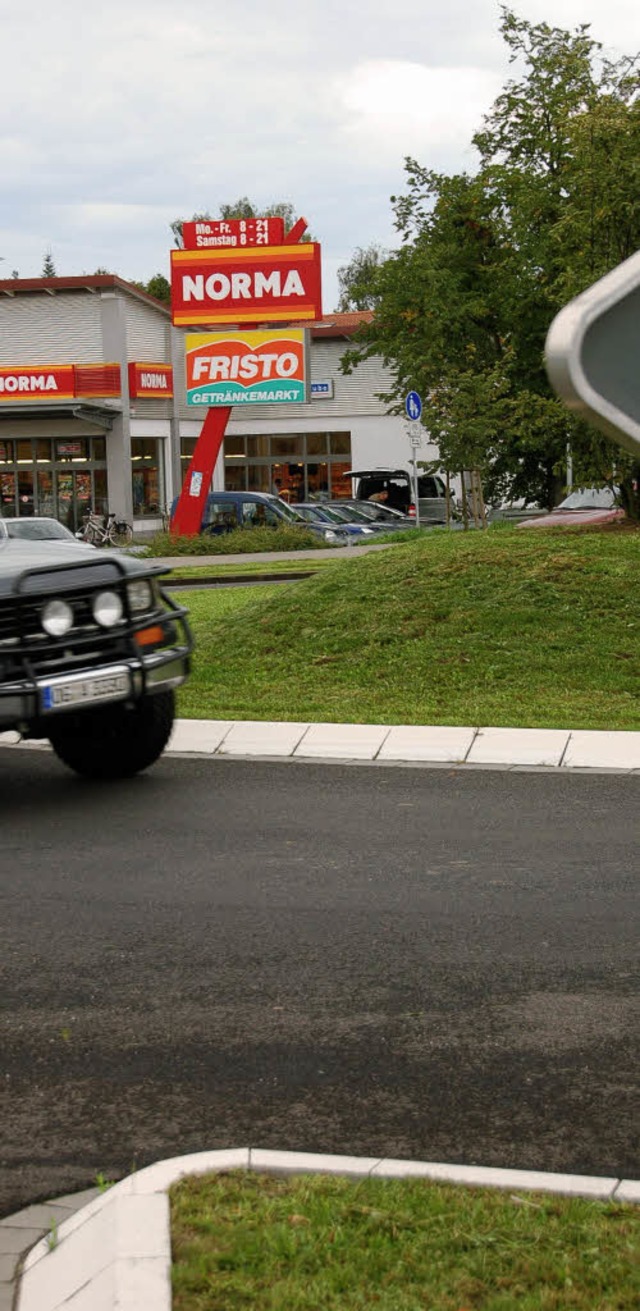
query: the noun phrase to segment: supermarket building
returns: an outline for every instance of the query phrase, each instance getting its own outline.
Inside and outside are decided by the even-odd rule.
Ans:
[[[205,415],[186,405],[184,373],[184,330],[172,326],[170,309],[131,283],[107,274],[82,277],[0,280],[0,498],[2,515],[52,515],[75,530],[89,505],[103,513],[109,509],[127,518],[138,532],[158,528],[163,512],[180,490]],[[346,377],[338,365],[355,331],[370,313],[330,314],[310,327],[312,400],[305,405],[248,405],[233,409],[212,484],[215,489],[271,491],[277,484],[292,501],[325,492],[333,496],[350,495],[350,481],[341,476],[350,468],[380,466],[409,467],[411,450],[405,419],[388,415],[376,394],[389,388],[389,375],[379,359],[368,360]],[[436,449],[423,445],[419,459],[436,459]]]

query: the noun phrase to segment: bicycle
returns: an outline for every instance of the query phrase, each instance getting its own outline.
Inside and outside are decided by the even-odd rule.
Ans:
[[[133,529],[126,521],[118,519],[114,512],[110,512],[106,517],[91,510],[83,519],[83,529],[77,534],[78,538],[95,546],[103,546],[107,545],[118,547],[129,545],[133,539]]]

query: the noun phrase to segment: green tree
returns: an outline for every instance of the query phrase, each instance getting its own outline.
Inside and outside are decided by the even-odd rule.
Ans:
[[[640,516],[639,464],[576,419],[552,394],[542,360],[546,331],[562,304],[640,245],[638,72],[633,60],[605,61],[585,25],[572,32],[521,20],[504,8],[500,29],[521,75],[509,80],[473,140],[480,161],[475,174],[443,175],[406,160],[407,193],[391,199],[402,244],[376,273],[376,314],[357,346],[344,357],[347,372],[365,355],[382,355],[391,370],[392,386],[385,398],[395,409],[408,388],[417,386],[425,398],[425,424],[438,442],[443,462],[451,468],[476,467],[482,471],[490,494],[511,494],[554,504],[562,490],[568,442],[571,446],[576,481],[623,482],[623,497],[631,512]]]
[[[170,304],[171,298],[171,290],[169,281],[162,273],[157,273],[144,285],[144,289],[149,295],[166,304]]]
[[[372,244],[366,248],[358,247],[355,251],[349,264],[339,268],[337,273],[340,295],[337,308],[338,312],[358,311],[375,309],[378,301],[378,295],[376,291],[376,275],[387,257],[387,252],[378,244]]]
[[[44,278],[51,278],[56,276],[56,270],[51,249],[49,248],[46,252],[44,258],[41,276]]]

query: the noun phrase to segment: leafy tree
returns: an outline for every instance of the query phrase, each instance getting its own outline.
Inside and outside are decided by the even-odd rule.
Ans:
[[[44,278],[51,278],[56,276],[56,270],[52,254],[50,247],[46,252],[44,258],[41,276]]]
[[[633,60],[604,61],[585,24],[572,33],[543,24],[533,25],[503,8],[501,30],[521,77],[509,80],[473,140],[480,159],[476,173],[447,176],[406,160],[407,191],[392,201],[402,244],[375,273],[376,317],[342,363],[347,372],[366,355],[382,355],[391,370],[392,386],[384,398],[397,411],[408,388],[417,387],[425,397],[425,421],[448,468],[475,467],[482,471],[490,495],[509,494],[554,504],[561,492],[570,442],[576,482],[621,482],[623,500],[631,513],[640,518],[640,465],[571,414],[551,392],[543,362],[544,339],[552,319],[565,302],[640,245],[640,209],[637,198],[640,125],[639,76]]]
[[[161,273],[157,273],[144,285],[144,290],[149,294],[165,304],[169,304],[171,299],[171,291],[170,284],[166,277]]]
[[[209,220],[213,218],[225,220],[234,219],[265,217],[280,217],[284,219],[285,233],[293,227],[297,219],[294,207],[290,202],[278,202],[265,207],[256,207],[248,197],[244,196],[232,203],[224,203],[220,205],[217,216],[213,216],[209,211],[199,212],[192,215],[190,221]],[[177,247],[182,248],[182,226],[185,218],[178,218],[171,223],[170,227],[174,237],[174,243]],[[306,240],[314,239],[306,232]]]
[[[357,247],[349,264],[339,268],[337,273],[340,295],[337,312],[359,311],[375,308],[378,300],[376,289],[376,274],[388,255],[380,245],[373,244],[366,248]]]

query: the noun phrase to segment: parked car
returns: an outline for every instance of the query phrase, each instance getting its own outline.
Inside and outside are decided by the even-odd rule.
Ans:
[[[407,469],[380,468],[351,469],[342,476],[351,480],[354,485],[354,499],[365,501],[386,494],[386,504],[408,516],[416,518],[413,477]],[[418,478],[418,501],[420,522],[446,523],[446,484],[441,476],[420,474]],[[452,508],[454,508],[454,498],[452,497]]]
[[[518,524],[522,521],[547,515],[549,511],[535,503],[527,502],[523,499],[511,501],[504,501],[486,506],[486,515],[488,523],[505,522]]]
[[[614,490],[607,488],[580,489],[572,492],[554,509],[541,517],[526,519],[518,524],[518,528],[536,528],[600,524],[624,518],[624,512],[616,503]]]
[[[281,498],[267,493],[235,491],[209,493],[205,503],[200,532],[209,535],[220,535],[241,527],[260,526],[278,527],[283,525],[303,527],[333,547],[347,545],[347,535],[341,528],[325,522],[309,522]],[[177,498],[172,502],[170,521],[172,523],[178,502]]]
[[[343,516],[327,503],[303,502],[294,502],[292,508],[302,516],[310,526],[323,524],[332,526],[335,531],[346,534],[349,539],[377,536],[375,525],[366,523],[368,521],[356,522],[356,515],[351,519],[348,513]]]
[[[338,501],[331,501],[327,503],[339,510],[343,510],[349,513],[352,509],[360,516],[364,516],[371,524],[386,532],[401,530],[407,528],[416,529],[416,520],[384,503],[369,501],[361,501],[342,498]]]
[[[93,549],[89,552],[66,540],[23,540],[8,535],[4,521],[0,520],[0,731],[17,730],[26,738],[48,738],[60,759],[78,774],[99,779],[126,778],[148,767],[160,756],[169,738],[174,721],[174,689],[187,679],[193,642],[184,610],[165,593],[158,580],[168,569],[115,552],[107,558]]]
[[[78,546],[84,549],[95,549],[91,544],[79,540],[74,533],[53,517],[34,517],[7,517],[2,520],[9,538],[36,541],[44,541],[57,540]]]

